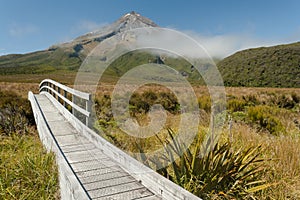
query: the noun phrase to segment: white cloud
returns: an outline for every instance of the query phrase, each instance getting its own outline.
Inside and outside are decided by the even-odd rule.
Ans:
[[[241,35],[228,34],[211,36],[207,36],[196,33],[186,32],[186,33],[194,39],[201,45],[203,46],[210,55],[212,57],[216,57],[223,58],[232,54],[238,51],[251,48],[266,46],[270,46],[273,45],[278,44],[278,42],[262,40],[254,37],[250,35],[245,35],[239,34]]]
[[[184,30],[180,30],[172,28],[167,28],[168,31],[161,30],[156,33],[152,34],[151,38],[148,37],[147,33],[144,33],[144,37],[140,37],[140,41],[139,42],[141,46],[149,46],[164,47],[167,49],[177,49],[177,52],[191,56],[199,56],[199,54],[207,55],[206,53],[202,53],[206,51],[210,57],[224,58],[235,53],[235,52],[251,48],[274,46],[275,45],[290,43],[294,42],[299,41],[299,31],[289,37],[275,38],[260,38],[254,35],[253,31],[247,31],[250,33],[233,33],[214,35],[207,35],[200,33],[192,31]],[[193,44],[189,42],[190,41],[183,38],[189,37],[195,41],[202,46],[205,51],[196,53],[199,49]],[[181,38],[181,34],[186,35]],[[142,29],[140,32],[143,33]],[[179,34],[176,33],[178,30]]]
[[[22,37],[28,35],[33,34],[38,32],[38,27],[35,26],[31,24],[23,25],[16,24],[12,24],[10,29],[9,30],[9,34],[14,37]]]
[[[174,29],[162,29],[157,31],[153,31],[151,35],[147,34],[146,30],[140,29],[142,30],[136,30],[137,35],[139,35],[138,42],[140,46],[145,47],[156,47],[163,48],[170,51],[176,52],[181,55],[184,55],[192,57],[207,56],[207,52],[210,57],[214,57],[223,58],[232,54],[238,51],[245,49],[258,47],[275,45],[283,42],[278,41],[269,41],[263,40],[256,38],[251,35],[241,34],[207,35],[204,35],[190,31],[174,31]],[[202,48],[198,48],[200,44]]]
[[[212,35],[205,35],[198,33],[190,31],[181,31],[190,36],[194,39],[201,45],[204,47],[211,57],[215,57],[224,58],[235,53],[235,52],[251,48],[265,47],[296,42],[299,41],[300,28],[288,37],[274,38],[264,39],[256,37],[252,34],[238,33],[234,34]]]

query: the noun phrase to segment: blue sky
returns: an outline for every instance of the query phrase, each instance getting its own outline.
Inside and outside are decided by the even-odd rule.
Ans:
[[[124,14],[133,10],[151,19],[160,26],[172,28],[188,33],[192,36],[202,41],[209,51],[216,55],[225,56],[245,48],[270,45],[300,41],[300,1],[296,0],[254,0],[250,1],[234,0],[221,1],[213,0],[193,0],[189,1],[177,0],[170,1],[164,0],[90,0],[83,1],[75,0],[71,1],[61,0],[53,0],[49,1],[33,0],[20,1],[14,0],[0,0],[0,55],[11,53],[22,53],[46,49],[53,44],[59,43],[70,40],[80,35],[98,28],[106,24],[112,23]]]

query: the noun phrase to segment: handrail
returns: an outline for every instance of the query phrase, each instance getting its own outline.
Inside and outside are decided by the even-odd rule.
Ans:
[[[53,96],[59,103],[62,99],[64,107],[67,107],[67,105],[71,106],[73,115],[75,114],[75,110],[85,116],[86,120],[85,125],[89,126],[91,122],[91,115],[92,99],[92,95],[88,93],[82,92],[69,87],[50,79],[45,79],[40,83],[39,87],[39,91],[40,93],[45,92],[47,92]],[[75,98],[76,100],[77,98],[81,99],[86,102],[85,103],[85,108],[83,108],[76,104]],[[68,100],[67,96],[68,92],[72,96],[72,100]],[[63,91],[63,94],[60,93]]]
[[[90,96],[91,94],[79,91],[64,85],[60,83],[50,79],[45,79],[40,83],[39,87],[41,88],[42,85],[47,82],[52,84],[55,85],[63,90],[68,92],[69,93],[78,97],[85,100],[90,100]]]

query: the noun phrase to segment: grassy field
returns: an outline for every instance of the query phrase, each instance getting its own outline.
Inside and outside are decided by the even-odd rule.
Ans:
[[[210,110],[211,104],[207,88],[202,86],[194,86],[199,103],[200,115],[199,133],[192,145],[182,159],[178,160],[174,164],[160,170],[158,172],[185,188],[206,199],[300,199],[300,123],[300,89],[296,88],[281,89],[277,88],[246,88],[226,87],[227,103],[227,109],[226,120],[218,144],[212,154],[204,159],[199,159],[190,155],[197,155],[199,143],[202,143],[203,136],[209,132]],[[164,128],[157,137],[153,137],[141,140],[131,137],[119,130],[113,118],[110,106],[110,96],[114,86],[111,82],[99,85],[95,98],[95,107],[98,119],[95,124],[95,129],[102,129],[105,133],[104,137],[119,147],[130,152],[150,151],[162,146],[161,142],[167,142],[170,138],[170,133],[176,135],[180,114],[177,100],[167,89],[156,86],[146,86],[137,91],[131,99],[130,114],[142,125],[146,125],[149,121],[147,114],[151,105],[158,103],[162,104],[167,111],[167,122]],[[2,142],[7,145],[2,145],[1,161],[5,159],[11,162],[10,166],[15,166],[15,163],[19,163],[15,168],[11,167],[11,171],[1,173],[1,177],[9,177],[14,180],[18,179],[25,184],[22,188],[28,187],[24,193],[16,185],[10,186],[4,183],[6,189],[1,191],[5,198],[13,197],[9,191],[13,191],[16,199],[23,198],[23,195],[34,195],[35,185],[46,183],[42,187],[50,195],[44,198],[58,198],[57,174],[52,155],[46,154],[41,147],[33,125],[28,122],[29,131],[15,134],[20,128],[10,134],[3,134],[8,132],[2,131]],[[18,98],[26,98],[28,90],[38,92],[38,84],[34,81],[24,81],[24,83],[1,82],[0,87],[2,94],[13,92],[17,93]],[[14,178],[18,175],[29,176],[27,172],[21,172],[27,169],[25,161],[34,160],[29,163],[36,162],[35,167],[30,173],[31,179],[22,177]],[[43,174],[44,179],[40,184],[34,174],[42,174],[41,166],[48,166],[48,173]],[[225,175],[229,171],[224,167],[228,163],[246,170],[240,171],[236,168],[232,168],[230,177]],[[64,79],[58,76],[54,79],[72,85],[72,79]],[[149,158],[138,158],[155,169]],[[213,177],[227,177],[231,178],[224,178],[214,186]],[[244,175],[254,169],[256,173],[248,177]],[[15,155],[13,154],[29,156],[14,156],[14,159],[5,155]],[[38,80],[37,75],[31,75],[32,80]],[[12,147],[17,145],[18,149],[11,152]],[[225,156],[225,164],[220,158]],[[202,166],[202,170],[197,169],[196,166]],[[222,188],[215,186],[224,184]],[[202,174],[208,171],[212,173]],[[46,194],[36,193],[42,196]],[[2,178],[0,180],[10,180]],[[212,163],[207,165],[203,163]]]
[[[161,174],[205,199],[300,199],[300,193],[300,94],[300,89],[254,88],[244,88],[226,87],[227,109],[226,120],[217,147],[211,156],[196,161],[200,167],[204,162],[211,163],[211,167],[191,171],[191,160],[197,160],[197,157],[189,156],[199,154],[199,146],[204,136],[209,132],[210,112],[211,104],[207,88],[200,86],[194,88],[198,97],[200,112],[199,134],[189,149],[190,153],[184,154],[183,158],[168,167],[158,170]],[[161,140],[170,143],[169,130],[175,135],[180,121],[180,114],[177,99],[170,95],[164,95],[169,91],[158,86],[146,86],[135,92],[130,101],[130,115],[137,120],[140,125],[146,125],[150,122],[147,114],[151,105],[159,103],[166,109],[168,118],[164,129],[155,137],[144,139],[138,139],[129,136],[117,127],[110,108],[110,97],[113,86],[110,85],[106,87],[100,85],[96,95],[96,109],[98,120],[95,127],[104,131],[106,139],[128,152],[149,152],[162,147]],[[215,178],[224,180],[228,171],[224,166],[228,163],[237,166],[245,165],[245,163],[235,163],[239,159],[246,160],[250,157],[253,158],[246,170],[257,169],[257,174],[252,174],[252,180],[246,179],[245,183],[239,180],[246,172],[235,172],[240,175],[230,177],[231,181],[226,181],[221,189],[217,187],[223,182],[213,185],[211,180]],[[155,164],[150,162],[155,158],[137,158],[155,169]],[[253,151],[257,154],[255,158],[242,152]],[[207,174],[203,175],[203,170],[212,172],[209,176]],[[222,163],[220,157],[225,158],[226,163]],[[234,182],[243,188],[235,188]],[[177,151],[170,150],[173,155]],[[243,159],[237,156],[243,154]],[[195,189],[195,185],[200,186]],[[256,184],[251,185],[254,181]]]
[[[0,94],[1,97],[0,102],[0,199],[59,199],[58,174],[58,170],[55,162],[55,158],[54,154],[46,152],[41,143],[38,136],[29,102],[25,97],[29,89],[34,89],[37,84],[31,84],[1,83]]]

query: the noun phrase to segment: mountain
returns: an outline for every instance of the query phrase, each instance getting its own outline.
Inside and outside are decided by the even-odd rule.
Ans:
[[[217,65],[223,77],[224,83],[227,86],[239,86],[262,87],[300,87],[300,42],[295,43],[270,47],[264,47],[240,51],[220,61]]]
[[[54,45],[45,50],[26,54],[15,54],[0,56],[0,75],[21,74],[36,74],[49,73],[58,70],[77,70],[82,62],[92,49],[98,45],[102,41],[130,29],[146,27],[157,27],[157,25],[149,19],[142,16],[134,11],[130,13],[126,14],[112,24],[74,39],[70,42]]]
[[[41,78],[55,76],[59,74],[63,77],[66,72],[71,72],[75,75],[82,62],[86,57],[99,43],[116,35],[135,28],[150,27],[159,27],[154,22],[146,18],[135,12],[131,12],[126,14],[112,24],[95,31],[86,34],[76,38],[72,41],[51,46],[47,50],[24,54],[15,54],[0,56],[0,78],[7,77],[7,75],[25,74],[37,74]],[[218,62],[217,65],[223,77],[224,82],[226,86],[274,87],[300,87],[300,42],[291,44],[244,50],[236,53]],[[126,55],[115,62],[107,72],[110,77],[119,77],[132,67],[152,61],[156,63],[163,60],[159,56],[143,52],[137,52]],[[163,62],[167,65],[172,66],[190,81],[196,80],[199,84],[199,76],[191,65],[182,59],[172,58],[165,58]],[[200,84],[202,82],[200,77]]]

